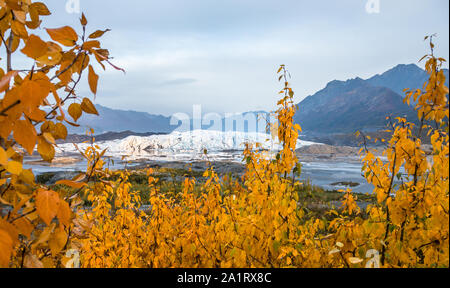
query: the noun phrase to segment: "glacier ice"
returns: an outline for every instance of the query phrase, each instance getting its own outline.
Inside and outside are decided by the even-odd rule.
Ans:
[[[208,155],[225,157],[232,152],[237,153],[243,151],[245,147],[245,143],[260,143],[262,149],[276,151],[280,149],[280,144],[268,134],[253,132],[225,132],[209,130],[195,130],[186,132],[175,132],[165,135],[155,135],[146,137],[134,136],[130,136],[124,139],[99,142],[94,143],[102,150],[107,149],[106,156],[117,157],[127,156],[131,159],[173,157],[176,155],[180,158],[192,159],[204,154],[203,151],[207,150]],[[77,152],[75,147],[72,143],[58,144],[57,151],[58,154],[72,153]],[[318,143],[298,140],[297,148],[304,146],[312,145]],[[77,144],[80,149],[85,150],[90,144],[88,143]]]

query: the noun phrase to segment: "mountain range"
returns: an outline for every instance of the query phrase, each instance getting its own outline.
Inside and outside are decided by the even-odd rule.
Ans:
[[[69,126],[68,129],[70,134],[84,134],[88,128],[93,128],[96,134],[101,134],[109,132],[115,132],[132,131],[138,133],[146,133],[150,132],[155,133],[169,133],[173,131],[174,127],[170,125],[170,117],[166,117],[162,115],[155,115],[144,112],[130,111],[113,109],[100,105],[95,105],[100,116],[89,114],[85,114],[79,119],[78,123],[81,127],[75,127]]]
[[[414,64],[405,65],[401,64],[381,74],[376,75],[366,80],[358,78],[341,81],[335,80],[328,83],[325,88],[299,102],[299,110],[294,118],[295,122],[300,124],[306,134],[316,134],[352,133],[357,130],[370,131],[375,131],[385,128],[386,116],[406,116],[409,121],[417,121],[417,114],[413,108],[403,103],[404,93],[404,88],[421,89],[424,83],[428,78],[427,72]],[[92,115],[85,115],[79,120],[80,128],[70,127],[69,134],[84,134],[87,127],[91,127],[98,133],[130,131],[141,133],[170,133],[178,127],[170,125],[170,117],[142,112],[119,110],[109,108],[96,104],[100,116]],[[445,74],[448,88],[448,69],[444,69]]]
[[[411,122],[417,122],[417,114],[413,107],[403,103],[405,88],[416,89],[422,89],[423,84],[428,78],[426,71],[413,64],[408,65],[399,65],[382,74],[377,75],[365,80],[358,78],[342,81],[330,81],[326,87],[315,94],[307,97],[299,104],[299,110],[295,116],[294,121],[300,124],[306,133],[321,133],[325,134],[336,133],[351,133],[358,130],[367,131],[375,131],[385,128],[387,116],[405,116]],[[446,74],[448,87],[448,68],[443,72]]]

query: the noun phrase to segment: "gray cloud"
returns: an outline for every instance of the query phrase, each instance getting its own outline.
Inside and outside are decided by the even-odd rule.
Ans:
[[[98,0],[80,0],[82,10],[86,12],[90,28],[112,28],[104,37],[103,43],[115,58],[113,62],[127,70],[126,76],[114,70],[101,73],[97,103],[114,108],[130,109],[168,115],[177,112],[191,111],[193,104],[202,104],[204,111],[229,112],[270,109],[274,107],[279,87],[275,74],[278,64],[287,64],[293,76],[292,82],[298,101],[322,88],[331,80],[353,78],[357,76],[364,78],[383,72],[400,63],[414,63],[427,52],[427,46],[422,40],[426,34],[438,33],[436,54],[449,59],[448,16],[449,1],[439,0],[380,0],[382,13],[368,15],[365,10],[366,0],[315,1],[297,0],[178,0],[158,1],[130,0],[126,1]],[[46,1],[54,14],[43,23],[42,27],[56,27],[69,24],[77,27],[79,15],[65,13],[63,0]],[[80,92],[89,93],[88,86],[83,85]]]
[[[179,78],[181,79],[177,79],[166,81],[162,83],[160,83],[160,86],[172,86],[185,85],[197,82],[197,80],[196,79],[184,78]]]

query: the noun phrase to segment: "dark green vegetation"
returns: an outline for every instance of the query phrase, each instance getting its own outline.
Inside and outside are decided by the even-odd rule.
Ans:
[[[311,217],[316,216],[329,217],[328,212],[332,209],[338,209],[341,205],[342,198],[344,194],[336,190],[331,191],[325,190],[320,187],[312,185],[309,180],[298,187],[299,201],[306,211]],[[161,193],[166,194],[177,194],[182,192],[183,188],[183,182],[186,177],[195,178],[198,184],[195,192],[201,193],[200,187],[206,180],[201,171],[195,171],[186,166],[186,169],[174,168],[164,168],[154,169],[152,176],[157,179],[157,185]],[[148,178],[145,169],[131,171],[129,178],[129,182],[132,186],[131,190],[138,193],[144,206],[149,204],[150,188],[148,185]],[[361,208],[365,208],[369,204],[377,203],[374,196],[365,194],[357,194],[357,203]],[[50,172],[36,176],[38,184],[51,184],[56,179],[58,173]],[[49,188],[65,192],[66,195],[73,193],[75,189],[66,186],[56,185],[52,184]],[[226,179],[234,179],[241,182],[241,178],[235,176],[228,172]],[[356,183],[339,182],[334,184],[346,186],[354,187]],[[81,197],[85,204],[90,204],[85,197]],[[224,186],[229,185],[229,181],[223,181]],[[92,179],[90,186],[94,184],[96,180]]]
[[[352,187],[356,187],[360,185],[359,183],[351,182],[347,182],[343,181],[345,182],[337,182],[330,184],[333,186],[341,186]]]

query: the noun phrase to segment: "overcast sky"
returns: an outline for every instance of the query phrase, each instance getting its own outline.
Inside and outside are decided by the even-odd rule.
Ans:
[[[193,104],[201,104],[204,112],[240,112],[252,110],[268,110],[274,108],[280,86],[277,82],[275,74],[279,64],[286,64],[293,77],[292,82],[298,101],[322,88],[333,79],[344,80],[357,77],[367,78],[387,70],[398,64],[416,63],[427,52],[427,46],[423,41],[425,34],[438,33],[436,54],[449,59],[449,0],[380,0],[379,13],[366,13],[366,0],[207,0],[78,0],[89,21],[88,29],[109,28],[113,30],[103,37],[103,46],[108,49],[115,58],[113,62],[127,70],[127,75],[112,69],[101,73],[97,103],[113,108],[169,115],[178,112],[191,112]],[[45,18],[42,27],[54,28],[67,25],[79,28],[79,14],[66,12],[66,2],[75,0],[47,0],[47,4],[54,15]],[[80,92],[89,93],[84,84]]]

